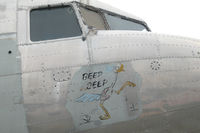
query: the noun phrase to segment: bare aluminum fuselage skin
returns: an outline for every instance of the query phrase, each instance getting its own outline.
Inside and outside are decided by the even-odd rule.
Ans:
[[[48,41],[34,42],[30,42],[29,15],[30,9],[43,5],[49,1],[36,5],[20,0],[16,9],[17,14],[11,13],[0,14],[0,25],[2,25],[0,37],[0,59],[1,63],[0,68],[0,133],[84,133],[123,133],[121,132],[131,133],[196,133],[200,132],[200,69],[200,41],[193,39],[175,36],[157,34],[149,32],[131,31],[91,31],[84,42],[82,36]],[[68,3],[74,7],[80,25],[83,32],[83,36],[86,36],[88,29],[84,24],[75,3]],[[11,12],[12,5],[4,8],[0,4],[0,10]],[[16,15],[17,20],[6,18],[7,15],[11,18]],[[9,23],[5,23],[6,19]]]

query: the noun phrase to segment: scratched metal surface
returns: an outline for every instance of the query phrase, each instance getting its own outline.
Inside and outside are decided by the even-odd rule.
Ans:
[[[129,133],[136,132],[140,133],[145,132],[149,133],[158,132],[199,132],[199,117],[198,113],[200,104],[200,91],[199,86],[200,72],[199,68],[200,62],[198,52],[200,45],[199,41],[185,38],[171,36],[167,36],[150,33],[111,31],[102,31],[95,35],[88,37],[88,45],[79,43],[85,46],[85,54],[91,57],[86,59],[87,56],[76,56],[73,54],[60,52],[52,55],[47,49],[53,49],[56,44],[63,47],[57,47],[56,52],[70,47],[74,54],[78,47],[72,41],[63,46],[63,41],[53,44],[44,44],[21,46],[23,73],[22,77],[24,94],[24,100],[27,117],[28,128],[31,133],[38,132],[44,133],[58,131],[62,133],[67,132],[115,132],[119,133],[125,131]],[[106,100],[104,106],[107,111],[101,108],[98,101],[98,94],[102,87],[99,85],[99,92],[95,90],[101,82],[104,78],[110,81],[116,79],[110,75],[106,76],[106,71],[112,71],[114,67],[113,63],[119,66],[123,64],[124,72],[120,72],[125,74],[129,73],[124,79],[130,80],[138,86],[139,91],[139,100],[140,106],[120,106],[125,104],[119,104],[120,96],[118,97],[113,94],[108,100]],[[126,109],[133,112],[139,110],[143,111],[131,119],[126,118],[124,114],[120,113],[120,109]],[[97,118],[108,111],[110,117],[105,120]],[[85,72],[94,78],[87,80],[83,80],[82,77]],[[93,89],[88,91],[84,90],[91,81],[93,84]],[[104,73],[103,78],[93,75],[101,70]],[[46,56],[41,56],[43,47],[47,50]],[[123,85],[123,80],[117,84],[116,89]],[[72,62],[68,64],[69,58],[73,58],[74,64],[70,66]],[[59,58],[65,55],[66,60],[61,61]],[[48,57],[54,58],[54,62],[48,61]],[[126,91],[121,91],[124,96],[129,88],[125,88]],[[25,58],[34,56],[35,53],[37,59],[31,58],[27,59]],[[134,97],[135,91],[129,94]],[[34,67],[29,67],[29,64],[34,64]],[[29,52],[23,52],[33,50],[33,46],[35,51]],[[79,64],[81,59],[84,64]],[[89,55],[87,49],[87,45],[89,50]],[[55,63],[56,59],[60,61]],[[87,65],[90,61],[91,65]],[[142,81],[141,84],[137,80]],[[135,76],[135,79],[131,79]]]
[[[37,132],[42,133],[52,133],[56,131],[61,133],[70,132],[124,132],[171,132],[178,132],[199,131],[198,121],[199,117],[194,115],[199,109],[200,95],[198,78],[200,78],[199,69],[200,60],[199,55],[200,42],[192,39],[141,32],[125,31],[100,31],[96,34],[89,34],[87,41],[83,42],[80,38],[65,39],[63,40],[35,43],[26,42],[20,44],[19,48],[22,55],[22,81],[24,96],[24,101],[26,112],[26,116],[29,132],[33,133]],[[183,115],[186,115],[192,125],[192,129],[187,122],[181,122],[186,119]]]
[[[43,132],[41,131],[49,132],[53,132],[59,128],[60,133],[70,130],[73,125],[71,116],[65,106],[66,102],[66,96],[68,89],[69,84],[73,74],[80,66],[88,64],[88,59],[87,46],[86,42],[82,42],[82,41],[79,37],[78,39],[62,41],[58,42],[41,44],[37,44],[28,46],[20,46],[19,48],[21,52],[22,58],[22,72],[23,70],[22,79],[22,83],[24,95],[24,104],[27,112],[27,119],[28,127],[30,132]]]
[[[28,10],[33,6],[56,2],[53,0],[46,0],[41,2],[35,1],[26,1],[21,0],[19,6],[17,20],[18,18],[18,50],[15,36],[6,34],[0,36],[0,59],[2,63],[0,67],[0,132],[5,133],[69,133],[91,133],[95,132],[100,133],[110,133],[114,132],[119,133],[125,132],[130,133],[199,133],[200,131],[200,70],[200,41],[194,39],[150,33],[129,31],[98,31],[97,34],[89,34],[86,41],[82,41],[81,37],[43,42],[30,42],[29,37]],[[15,25],[10,29],[6,29],[2,32],[15,32]],[[86,32],[82,22],[79,19],[82,29]],[[6,8],[0,6],[0,11]],[[9,50],[14,52],[9,56]]]

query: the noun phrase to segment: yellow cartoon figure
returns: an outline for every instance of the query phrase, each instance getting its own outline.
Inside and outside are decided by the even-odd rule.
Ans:
[[[104,102],[108,100],[112,95],[114,93],[118,95],[120,94],[120,92],[124,90],[127,86],[133,87],[137,86],[135,84],[130,81],[126,81],[118,90],[114,90],[114,88],[116,84],[118,77],[119,73],[124,72],[125,72],[124,67],[124,66],[122,63],[120,66],[115,68],[114,71],[114,80],[113,80],[111,85],[103,89],[103,91],[99,94],[85,93],[76,100],[76,102],[82,103],[83,102],[89,102],[100,101],[100,104],[99,105],[101,109],[102,109],[105,114],[100,116],[99,117],[100,120],[107,120],[111,118],[111,116],[107,109],[106,108],[105,106],[104,108]],[[81,91],[86,90],[88,89],[81,89]],[[101,73],[100,74],[101,76]]]
[[[124,70],[124,66],[122,63],[121,65],[117,70],[116,68],[115,75],[116,73],[115,80],[111,86],[104,89],[101,94],[100,101],[100,105],[101,109],[105,112],[105,114],[99,117],[102,120],[106,120],[111,118],[111,117],[108,111],[104,106],[105,105],[103,105],[106,100],[108,100],[113,93],[113,89],[117,81],[118,74],[121,72],[122,72],[126,71]],[[133,83],[129,81],[125,82],[119,90],[118,90],[114,92],[119,95],[121,91],[123,91],[124,88],[128,86],[134,87],[137,86]]]

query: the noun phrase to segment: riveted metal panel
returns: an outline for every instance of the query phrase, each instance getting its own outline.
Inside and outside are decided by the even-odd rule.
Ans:
[[[62,40],[63,41],[55,41],[44,43],[40,43],[32,45],[28,45],[20,46],[19,48],[21,53],[22,59],[22,69],[23,73],[26,72],[32,72],[45,70],[58,68],[67,67],[77,66],[82,65],[86,65],[90,62],[88,62],[89,57],[88,56],[88,51],[86,42],[83,42],[79,36],[78,38]]]
[[[152,35],[148,33],[139,32],[127,31],[99,31],[98,34],[91,37],[91,43],[92,59],[94,63],[100,63],[107,62],[120,61],[139,59],[153,58],[157,57],[159,53],[158,49],[159,43],[156,37],[156,35]]]
[[[151,133],[168,132],[193,132],[195,133],[199,131],[199,115],[198,115],[200,103],[200,91],[199,87],[200,77],[200,68],[199,70],[200,63],[199,40],[187,38],[149,33],[121,31],[101,31],[91,37],[91,42],[90,49],[92,56],[92,62],[95,64],[120,61],[124,62],[128,61],[132,63],[132,68],[141,76],[142,84],[140,91],[140,96],[142,107],[142,113],[136,120],[115,124],[101,128],[97,128],[86,131],[87,133],[94,132],[115,132],[120,133],[124,131],[128,133],[135,132],[147,132]]]
[[[80,66],[84,66],[89,64],[89,58],[88,54],[87,43],[82,41],[80,37],[73,38],[60,40],[54,41],[56,40],[41,42],[37,42],[32,44],[19,46],[22,58],[22,83],[24,98],[24,104],[26,111],[26,115],[29,133],[42,133],[46,132],[51,133],[57,132],[62,133],[70,132],[74,127],[72,116],[66,108],[66,103],[67,99],[66,96],[68,93],[68,89],[71,84],[72,77],[77,70],[80,69]]]

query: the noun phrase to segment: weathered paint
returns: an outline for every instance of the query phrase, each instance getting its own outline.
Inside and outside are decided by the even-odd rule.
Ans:
[[[42,42],[31,42],[29,39],[28,17],[29,9],[43,5],[55,3],[55,0],[46,0],[38,2],[38,0],[30,1],[20,0],[18,11],[18,25],[17,36],[8,32],[16,32],[15,19],[15,2],[5,8],[1,6],[0,21],[1,33],[7,32],[7,34],[0,34],[0,96],[0,132],[5,133],[72,133],[76,132],[85,133],[112,133],[110,132],[120,133],[124,132],[129,133],[168,133],[170,132],[175,133],[179,132],[184,133],[199,133],[200,129],[199,121],[200,101],[200,41],[194,39],[150,33],[130,31],[97,31],[96,34],[88,34],[86,41],[82,41],[82,37],[69,38]],[[81,19],[80,14],[78,16],[84,35],[87,31]],[[5,2],[12,2],[8,0],[6,1],[1,1],[1,5]],[[11,14],[7,13],[12,10]]]
[[[117,123],[123,121],[131,120],[137,118],[141,112],[139,92],[142,82],[141,78],[131,65],[131,64],[127,62],[117,63],[96,65],[86,66],[82,67],[72,78],[72,82],[70,87],[68,91],[66,108],[71,113],[74,123],[76,130],[86,130],[91,128],[95,128],[101,126]],[[89,120],[84,117],[88,116]]]
[[[127,133],[135,131],[142,132],[148,131],[149,132],[167,132],[172,127],[177,131],[184,131],[181,129],[175,129],[172,124],[163,124],[171,121],[183,127],[187,122],[180,124],[182,114],[181,110],[191,118],[190,122],[194,124],[193,128],[198,131],[198,127],[196,123],[198,117],[191,116],[188,112],[194,112],[199,110],[199,77],[199,67],[200,62],[198,54],[199,42],[196,40],[187,39],[178,37],[158,35],[158,34],[127,31],[101,31],[96,35],[88,36],[87,44],[81,44],[80,38],[76,38],[72,40],[63,40],[56,42],[49,42],[44,44],[26,45],[21,46],[23,73],[22,77],[26,112],[29,132],[47,132],[52,133],[57,130],[62,133],[69,132],[94,132],[94,130],[98,132],[122,132],[122,128],[125,127]],[[118,79],[112,91],[108,91],[116,76],[116,71],[118,74]],[[140,98],[127,104],[125,94],[132,98]],[[132,87],[126,87],[127,81],[133,82]],[[152,126],[158,121],[162,121],[162,125]],[[101,95],[104,95],[105,102],[101,103]],[[185,130],[189,131],[191,126],[185,126]],[[124,87],[119,95],[115,93]],[[132,93],[127,93],[127,89],[135,91]],[[178,48],[181,52],[177,53],[174,49]],[[178,120],[171,120],[175,115]],[[173,45],[173,39],[178,45]],[[138,107],[134,102],[139,102]],[[130,116],[129,112],[135,112]],[[69,47],[72,52],[68,52]],[[107,92],[110,96],[106,97]],[[62,61],[59,58],[63,56]],[[164,49],[172,49],[168,51]],[[54,58],[54,62],[50,61]],[[80,65],[79,61],[83,62]],[[32,64],[35,66],[28,66]],[[140,81],[138,86],[138,80]]]

